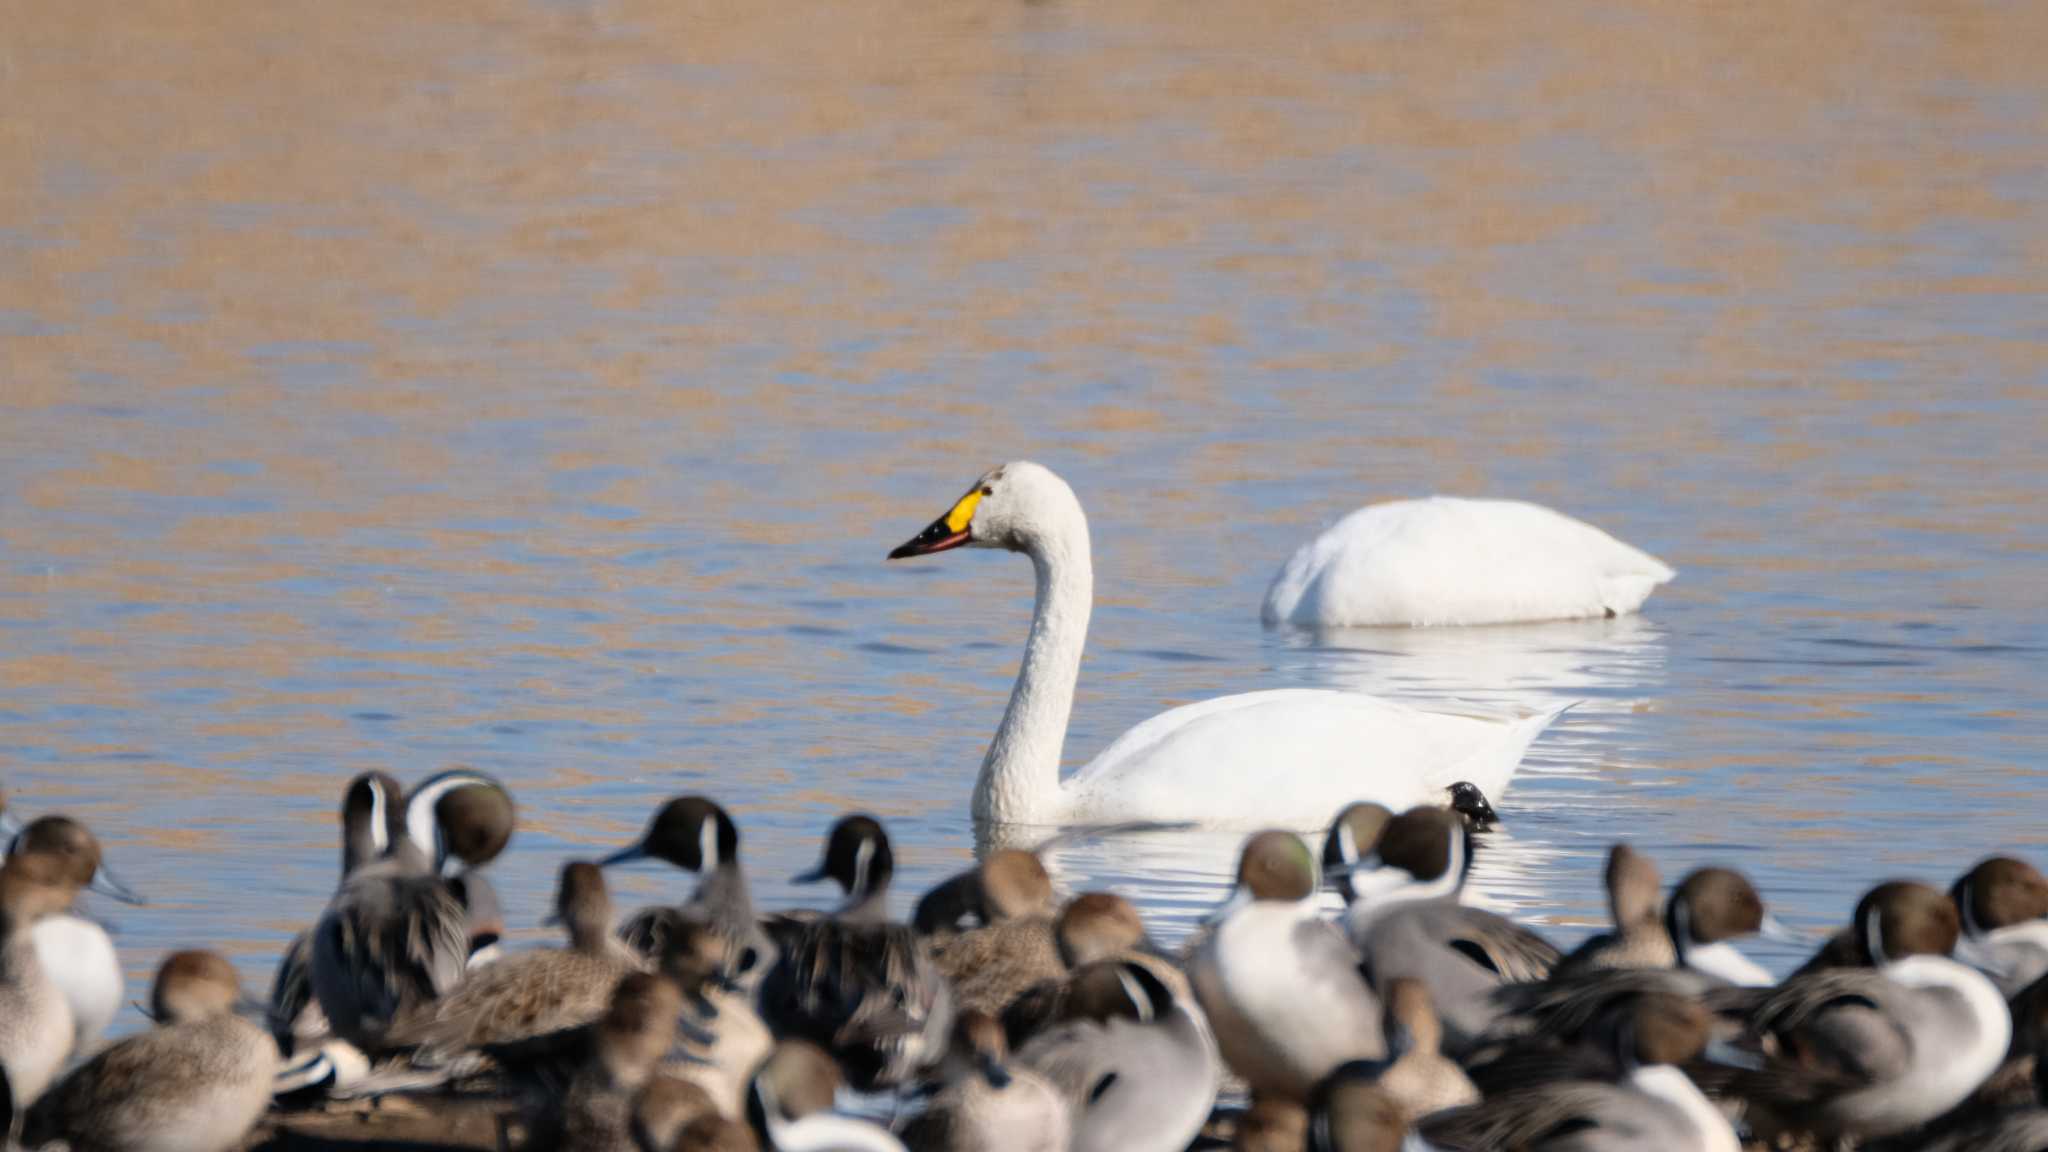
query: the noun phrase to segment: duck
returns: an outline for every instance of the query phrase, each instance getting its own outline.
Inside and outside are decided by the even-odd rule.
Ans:
[[[1472,858],[1469,831],[1454,812],[1421,806],[1388,820],[1373,851],[1349,872],[1353,898],[1345,911],[1345,930],[1377,988],[1404,977],[1426,986],[1441,1020],[1445,1050],[1458,1058],[1468,1054],[1503,1012],[1494,992],[1503,985],[1542,980],[1560,958],[1557,949],[1536,933],[1494,913],[1459,903]]]
[[[723,938],[705,923],[681,920],[672,925],[657,969],[678,985],[685,998],[686,1010],[679,1024],[682,1042],[663,1064],[664,1073],[696,1085],[708,1094],[721,1114],[731,1117],[743,1116],[754,1072],[773,1050],[774,1037],[756,1010],[755,997],[738,982],[724,974],[725,950]]]
[[[780,1152],[906,1152],[903,1143],[886,1129],[864,1120],[831,1112],[841,1081],[840,1069],[822,1048],[800,1039],[782,1040],[754,1076],[746,1113],[762,1147]]]
[[[1949,893],[1960,914],[1962,931],[1969,952],[1985,962],[1979,966],[1995,970],[1994,981],[2010,999],[2048,973],[2048,878],[2031,864],[2010,856],[1993,856],[1980,861],[1954,883]]]
[[[1385,1058],[1386,1047],[1381,1028],[1382,1006],[1358,970],[1356,954],[1337,927],[1321,918],[1316,900],[1319,878],[1316,858],[1298,836],[1283,830],[1266,830],[1250,837],[1242,849],[1232,895],[1209,917],[1210,933],[1195,946],[1188,975],[1224,1060],[1258,1093],[1302,1103],[1328,1071],[1350,1060]]]
[[[937,967],[952,987],[958,1010],[999,1016],[1013,1001],[1038,984],[1060,980],[1070,967],[1061,953],[1049,878],[1041,891],[1038,881],[1045,872],[1035,853],[1006,850],[992,854],[976,874],[982,925],[932,938],[931,949]]]
[[[397,780],[385,773],[371,770],[354,777],[344,789],[340,814],[341,838],[341,878],[344,883],[360,866],[383,857],[395,837],[405,836],[403,789]],[[273,979],[267,1013],[279,1050],[289,1058],[304,1048],[318,1048],[331,1031],[311,988],[310,965],[312,936],[310,928],[297,934],[286,948]],[[333,1067],[323,1063],[319,1068],[296,1076],[297,1069],[287,1069],[280,1088],[289,1093],[322,1078],[332,1079]]]
[[[999,1020],[983,1011],[967,1010],[958,1013],[944,1085],[925,1109],[899,1133],[910,1152],[980,1152],[985,1149],[1003,1149],[1007,1152],[1066,1152],[1072,1123],[1066,1098],[1038,1073],[1009,1061],[1005,1034]]]
[[[392,838],[379,859],[359,865],[343,882],[313,931],[309,973],[311,987],[334,1036],[365,1052],[378,1052],[391,1025],[454,989],[466,975],[469,946],[467,913],[443,874],[456,849],[473,852],[478,841],[492,835],[469,825],[486,807],[456,801],[457,793],[472,788],[503,790],[496,781],[480,773],[461,770],[439,774],[409,795],[405,807],[406,835]]]
[[[634,972],[621,979],[612,991],[604,1014],[593,1028],[586,1056],[560,1095],[549,1099],[537,1122],[529,1145],[538,1148],[556,1148],[566,1152],[640,1152],[635,1130],[639,1099],[659,1073],[660,1063],[675,1041],[677,1020],[683,1008],[683,996],[671,981],[652,973]]]
[[[1745,990],[1741,1010],[1749,1046],[1765,1054],[1762,1068],[1736,1075],[1733,1092],[1752,1101],[1751,1122],[1767,1137],[1770,1133],[1759,1116],[1769,1116],[1786,1131],[1810,1133],[1821,1140],[1865,1140],[1904,1132],[1945,1113],[1970,1096],[2003,1063],[2013,1033],[2006,999],[1985,975],[1946,956],[1960,930],[1952,917],[1946,941],[1918,940],[1901,946],[1929,950],[1903,954],[1886,934],[1885,911],[1868,895],[1859,903],[1858,948],[1872,960],[1872,967],[1830,969],[1793,976],[1774,988]]]
[[[0,1068],[6,1075],[17,1115],[44,1093],[74,1048],[76,1028],[69,1002],[61,987],[43,965],[33,936],[36,923],[68,910],[77,892],[77,872],[72,860],[44,852],[22,851],[11,854],[0,868]]]
[[[1434,1152],[1430,1145],[1410,1133],[1402,1107],[1378,1081],[1380,1067],[1369,1061],[1353,1061],[1340,1066],[1316,1085],[1303,1121],[1303,1138],[1291,1142],[1289,1148],[1307,1148],[1309,1152]]]
[[[125,990],[125,977],[115,948],[105,926],[68,910],[42,919],[34,926],[33,937],[45,970],[62,990],[72,1010],[75,1032],[73,1052],[86,1053],[94,1049],[119,1011]],[[6,852],[39,851],[70,861],[77,889],[94,891],[136,907],[147,903],[104,866],[100,844],[85,825],[67,816],[46,814],[13,831]]]
[[[846,895],[840,909],[826,915],[770,921],[777,958],[760,985],[761,1016],[778,1036],[799,1036],[829,1048],[851,1081],[862,1091],[905,1084],[945,1055],[954,1013],[952,993],[929,948],[910,925],[888,921],[885,901],[894,870],[894,854],[882,825],[870,815],[856,814],[839,817],[829,831],[820,865],[795,878],[798,882],[838,881]]]
[[[1949,956],[1957,947],[1962,933],[1961,905],[1929,884],[1910,880],[1892,880],[1875,885],[1859,898],[1848,925],[1831,935],[1814,955],[1792,974],[1802,976],[1834,969],[1873,968],[1881,961],[1867,949],[1871,934],[1863,929],[1866,919],[1875,917],[1876,936],[1884,941],[1892,958],[1911,955]]]
[[[1610,848],[1604,880],[1614,930],[1590,937],[1558,963],[1553,973],[1562,976],[1618,968],[1669,968],[1677,963],[1677,949],[1661,915],[1660,896],[1663,881],[1653,861],[1626,843],[1617,843]]]
[[[1092,963],[1114,960],[1144,965],[1166,986],[1177,1000],[1186,1000],[1192,993],[1184,972],[1151,939],[1140,914],[1127,898],[1108,892],[1088,892],[1077,895],[1064,906],[1052,926],[1052,939],[1063,971],[1024,990],[1004,1008],[1001,1019],[1012,1048],[1063,1017],[1065,1003],[1074,990],[1074,974]]]
[[[421,1005],[416,1013],[394,1025],[385,1038],[388,1045],[416,1045],[446,1058],[489,1045],[504,1045],[580,1027],[602,1017],[612,1002],[614,988],[629,974],[647,970],[649,962],[614,935],[610,900],[601,869],[589,861],[570,861],[560,868],[553,921],[566,929],[568,947],[538,949],[515,953],[470,974],[450,993]]]
[[[1215,1103],[1222,1074],[1216,1042],[1202,1009],[1189,998],[1179,997],[1145,965],[1109,959],[1092,963],[1075,972],[1073,992],[1064,1007],[1066,1019],[1032,1038],[1017,1051],[1013,1063],[1040,1074],[1066,1097],[1073,1123],[1069,1146],[1076,1152],[1182,1152],[1202,1130]]]
[[[1741,1145],[1727,1118],[1676,1065],[1700,1056],[1712,1035],[1712,1017],[1697,1001],[1651,994],[1633,1004],[1626,1027],[1616,1028],[1610,1038],[1617,1065],[1626,1071],[1617,1082],[1598,1080],[1560,1080],[1504,1091],[1475,1104],[1436,1113],[1417,1122],[1417,1131],[1433,1146],[1454,1152],[1515,1148],[1536,1152],[1614,1152],[1653,1148],[1665,1152],[1739,1152]]]
[[[1309,1116],[1306,1106],[1290,1101],[1269,1098],[1252,1099],[1237,1117],[1231,1135],[1231,1152],[1300,1152],[1307,1145]]]
[[[640,1089],[633,1102],[630,1126],[639,1152],[667,1152],[677,1146],[685,1130],[706,1117],[723,1117],[717,1103],[700,1084],[671,1075],[656,1075]],[[737,1129],[751,1141],[743,1126]]]
[[[685,905],[649,907],[633,915],[619,928],[622,939],[645,956],[659,956],[665,938],[680,921],[698,922],[710,927],[723,944],[722,977],[757,985],[772,958],[772,945],[759,924],[748,880],[739,857],[740,837],[737,825],[722,806],[702,795],[686,795],[669,800],[657,810],[640,839],[598,861],[602,869],[653,858],[700,876],[696,890]]]
[[[1783,925],[1767,908],[1753,884],[1739,871],[1710,865],[1693,871],[1683,878],[1666,904],[1665,921],[1679,966],[1736,986],[1767,987],[1776,982],[1775,976],[1737,950],[1733,940],[1752,935],[1794,944],[1807,940],[1804,935]]]
[[[25,1141],[35,1148],[59,1139],[72,1147],[108,1152],[223,1152],[240,1146],[268,1108],[280,1053],[268,1031],[237,1013],[243,1002],[235,968],[216,951],[189,950],[172,953],[161,963],[153,987],[150,1012],[158,1027],[112,1044],[70,1073],[35,1105],[26,1120]]]
[[[1260,612],[1264,625],[1320,628],[1478,625],[1622,616],[1636,612],[1655,589],[1677,574],[1660,560],[1584,522],[1542,506],[1521,501],[1437,496],[1369,504],[1338,520],[1294,552],[1271,580]]]
[[[1441,801],[1447,787],[1462,780],[1498,801],[1528,746],[1565,708],[1511,721],[1423,711],[1368,696],[1326,689],[1278,689],[1221,697],[1168,710],[1132,728],[1062,783],[1059,766],[1092,605],[1093,580],[1088,522],[1070,486],[1052,471],[1033,462],[1012,462],[990,471],[923,531],[888,554],[893,560],[968,547],[1022,551],[1035,567],[1037,594],[1029,638],[1007,709],[984,757],[972,795],[971,815],[982,823],[1052,825],[1125,820],[1180,820],[1218,829],[1321,829],[1329,814],[1351,800],[1371,799],[1395,810]]]
[[[991,852],[979,865],[944,880],[921,898],[913,913],[912,924],[920,934],[935,940],[1007,921],[1050,916],[1057,910],[1053,883],[1037,851],[1005,847]]]
[[[1410,1120],[1477,1101],[1480,1093],[1461,1066],[1442,1053],[1443,1030],[1426,983],[1403,977],[1389,981],[1384,991],[1385,1013],[1383,1028],[1392,1059],[1379,1075],[1378,1082]]]

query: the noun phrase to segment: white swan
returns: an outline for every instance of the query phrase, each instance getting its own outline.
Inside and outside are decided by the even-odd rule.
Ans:
[[[1671,567],[1593,526],[1538,505],[1517,501],[1437,497],[1372,504],[1340,519],[1294,553],[1271,582],[1261,611],[1264,624],[1341,627],[1495,624],[1622,615],[1636,611],[1656,587],[1677,575]]]
[[[1033,561],[1036,577],[1036,605],[1025,652],[1005,715],[986,753],[971,801],[974,818],[995,823],[1046,824],[1140,819],[1190,821],[1211,827],[1321,829],[1348,802],[1372,799],[1397,812],[1424,803],[1443,804],[1450,784],[1470,781],[1491,799],[1500,796],[1529,744],[1563,709],[1513,721],[1424,712],[1359,694],[1315,689],[1283,689],[1228,696],[1169,710],[1132,728],[1062,784],[1058,770],[1092,604],[1090,541],[1086,517],[1068,484],[1043,466],[1017,461],[988,472],[938,520],[889,555],[892,560],[970,546],[1022,551]]]

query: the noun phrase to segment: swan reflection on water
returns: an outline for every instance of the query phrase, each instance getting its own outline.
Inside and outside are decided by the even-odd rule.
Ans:
[[[1001,849],[1036,850],[1063,899],[1084,891],[1105,890],[1121,894],[1143,910],[1149,930],[1163,943],[1175,948],[1229,894],[1239,853],[1248,833],[1186,827],[1092,832],[1084,828],[1060,830],[1043,826],[983,824],[976,825],[976,858]],[[1505,822],[1474,839],[1474,864],[1463,902],[1511,915],[1544,903],[1536,878],[1558,851],[1542,837],[1519,839]],[[1333,915],[1342,905],[1335,892],[1326,890],[1323,899]]]
[[[1348,628],[1276,632],[1276,662],[1321,686],[1421,702],[1434,709],[1453,710],[1461,700],[1486,710],[1541,711],[1576,699],[1571,722],[1582,723],[1587,716],[1630,711],[1664,693],[1667,675],[1666,630],[1648,617],[1633,615],[1614,618],[1456,628]]]

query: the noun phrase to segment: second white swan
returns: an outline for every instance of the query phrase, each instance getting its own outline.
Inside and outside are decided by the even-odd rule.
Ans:
[[[1345,803],[1372,799],[1397,812],[1420,804],[1445,802],[1451,784],[1469,781],[1490,799],[1498,799],[1531,742],[1563,709],[1512,721],[1422,711],[1356,693],[1313,689],[1285,689],[1226,696],[1169,710],[1132,728],[1063,783],[1059,766],[1092,605],[1091,550],[1086,516],[1070,487],[1052,471],[1031,462],[1012,462],[988,472],[938,520],[889,554],[893,560],[965,547],[1002,548],[1028,555],[1036,573],[1036,603],[1025,654],[1004,716],[986,752],[973,795],[972,815],[993,823],[1048,824],[1141,819],[1191,821],[1210,827],[1320,829]]]

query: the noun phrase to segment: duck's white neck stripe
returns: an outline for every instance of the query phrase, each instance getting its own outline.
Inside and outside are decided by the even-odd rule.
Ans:
[[[390,847],[385,786],[380,780],[373,778],[367,782],[372,798],[370,833],[374,852],[381,857]]]
[[[408,837],[438,868],[444,860],[444,847],[436,809],[441,799],[458,788],[476,785],[489,786],[491,782],[487,778],[472,772],[452,771],[431,779],[407,801],[406,822]]]
[[[713,817],[706,816],[700,828],[700,869],[706,873],[718,868],[721,862],[719,847],[719,829],[717,820]]]
[[[875,851],[875,842],[870,838],[863,837],[856,850],[853,873],[853,883],[848,895],[855,898],[865,896],[869,889],[869,872]]]

